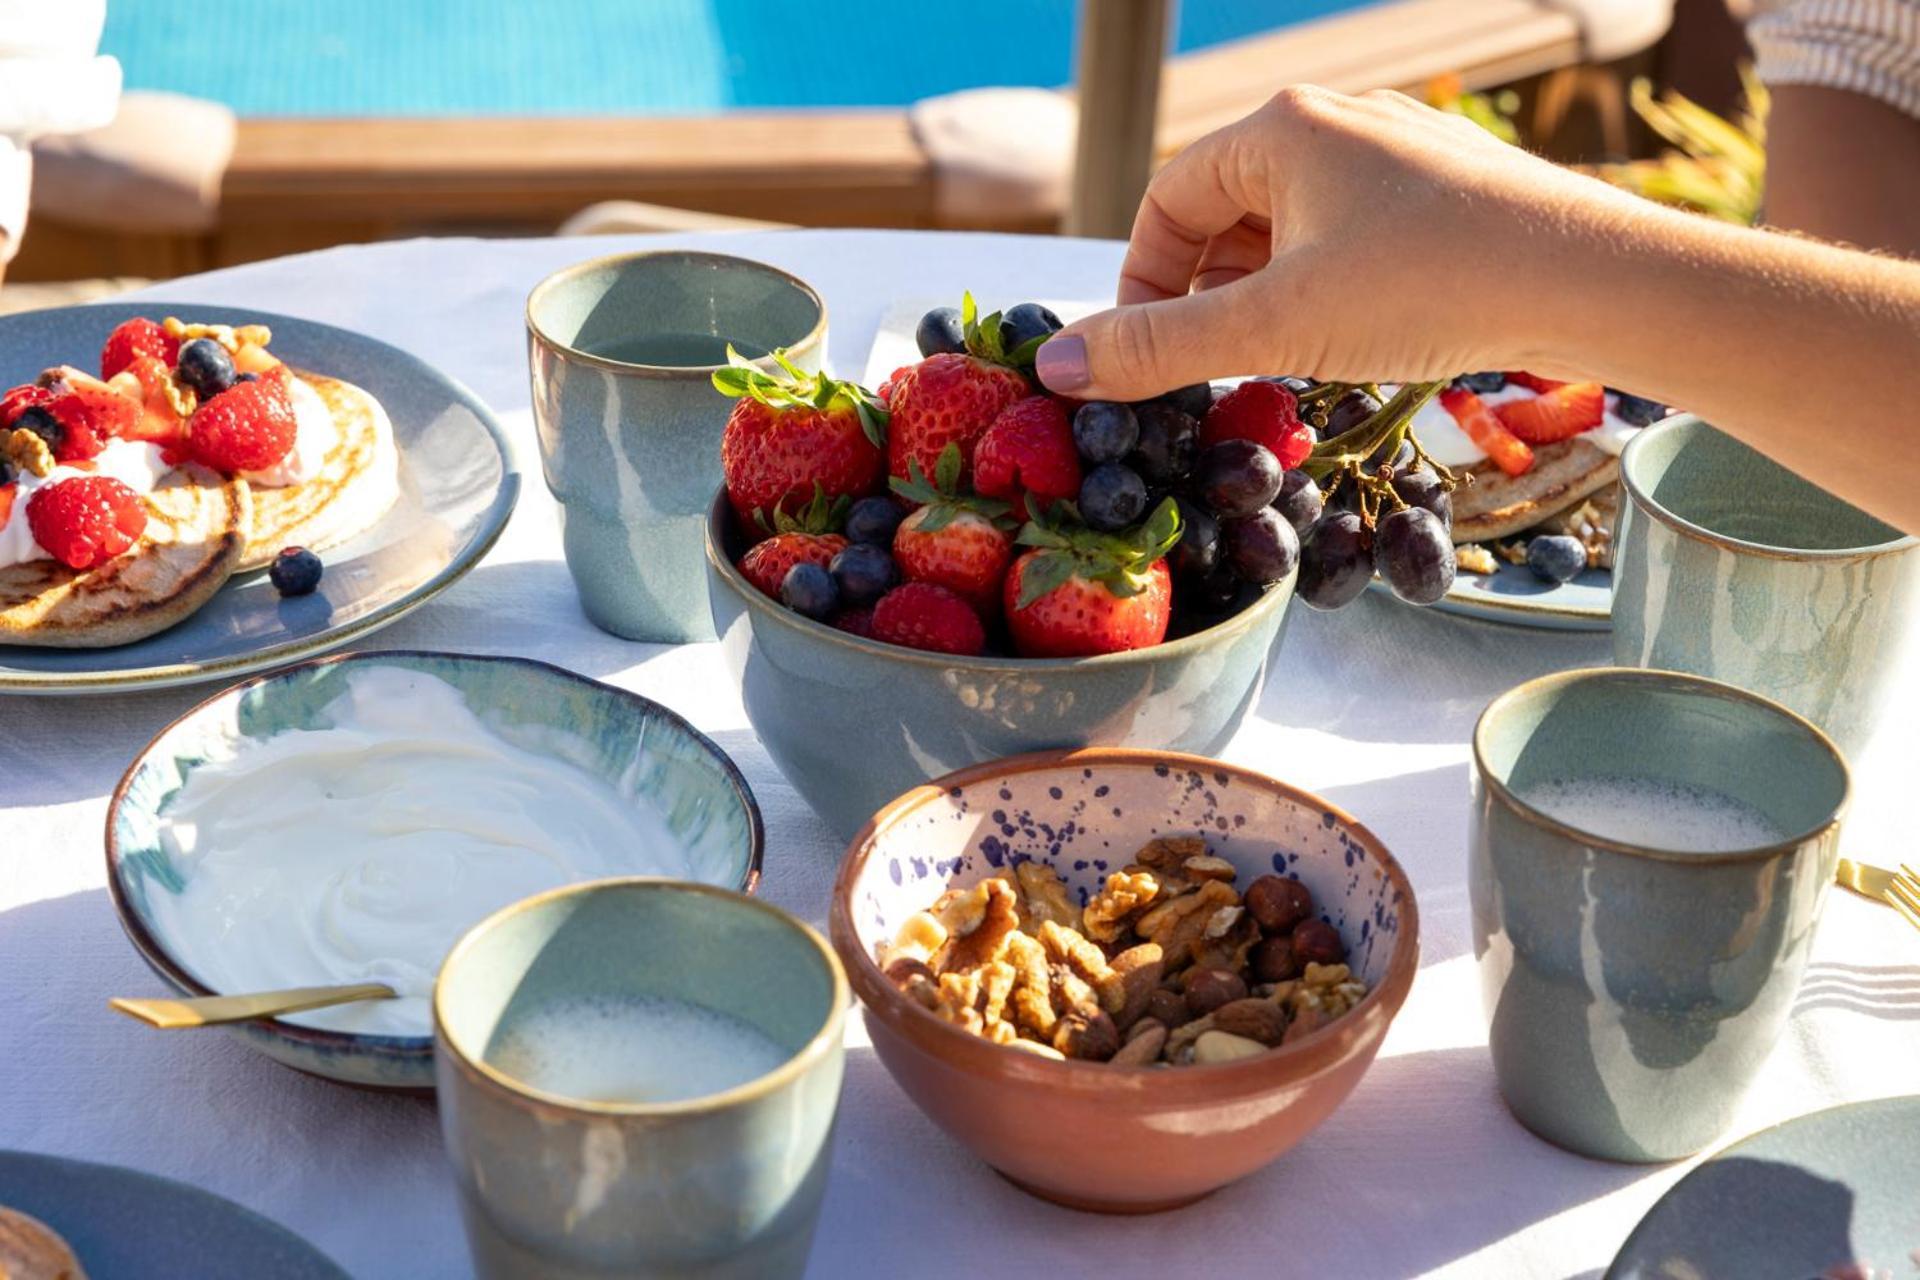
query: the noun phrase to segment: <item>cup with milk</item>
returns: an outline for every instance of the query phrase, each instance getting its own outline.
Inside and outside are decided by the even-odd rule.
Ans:
[[[439,1109],[477,1273],[484,1280],[577,1280],[608,1276],[800,1277],[827,1178],[831,1133],[841,1086],[847,983],[831,948],[802,922],[754,898],[698,884],[637,876],[574,885],[516,903],[475,926],[447,955],[434,994]]]
[[[1499,1088],[1516,1118],[1541,1137],[1582,1154],[1623,1161],[1667,1161],[1700,1151],[1721,1133],[1785,1024],[1834,870],[1849,785],[1847,764],[1826,734],[1783,706],[1730,685],[1680,673],[1606,668],[1553,674],[1521,685],[1493,701],[1475,726],[1469,889],[1490,1043]]]

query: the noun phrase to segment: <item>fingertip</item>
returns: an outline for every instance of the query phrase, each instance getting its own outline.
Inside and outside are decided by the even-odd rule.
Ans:
[[[1035,374],[1048,389],[1058,394],[1070,394],[1086,389],[1091,379],[1086,338],[1069,331],[1061,331],[1040,346],[1035,357]]]

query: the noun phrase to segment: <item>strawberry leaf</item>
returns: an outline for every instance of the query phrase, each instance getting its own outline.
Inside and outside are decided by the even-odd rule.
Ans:
[[[885,449],[887,441],[887,429],[889,417],[887,410],[864,398],[856,402],[855,408],[865,436],[877,449]]]
[[[963,461],[958,443],[950,441],[942,450],[936,461],[934,483],[937,490],[943,495],[951,496],[957,493]]]
[[[1071,553],[1063,551],[1045,551],[1026,561],[1021,571],[1021,588],[1016,605],[1017,609],[1024,609],[1065,584],[1076,575],[1076,559]]]
[[[1054,335],[1050,334],[1041,334],[1027,340],[1007,354],[1005,358],[1007,363],[1022,368],[1031,368],[1035,363],[1038,350]]]

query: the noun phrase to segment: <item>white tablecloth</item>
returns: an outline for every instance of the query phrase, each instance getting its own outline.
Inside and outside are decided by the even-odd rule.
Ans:
[[[1257,710],[1226,755],[1320,792],[1369,823],[1408,868],[1423,912],[1423,969],[1378,1061],[1347,1104],[1279,1164],[1182,1212],[1134,1220],[1088,1216],[1049,1206],[1010,1187],[938,1130],[891,1084],[854,1018],[830,1190],[813,1255],[813,1276],[1060,1276],[1597,1277],[1635,1222],[1686,1166],[1635,1168],[1579,1159],[1527,1135],[1500,1105],[1489,1066],[1470,945],[1464,872],[1469,730],[1496,693],[1534,674],[1607,660],[1605,637],[1512,631],[1368,598],[1333,616],[1297,609]],[[420,1280],[469,1274],[454,1194],[430,1103],[349,1091],[278,1068],[222,1034],[154,1032],[106,1010],[107,996],[160,991],[119,931],[105,890],[101,833],[107,795],[136,748],[205,689],[79,700],[0,699],[0,1145],[133,1165],[225,1194],[305,1234],[357,1276]],[[777,263],[811,280],[830,302],[832,364],[858,372],[890,295],[974,292],[985,301],[1109,297],[1121,250],[1112,243],[949,234],[805,232],[644,240],[430,241],[333,250],[169,283],[155,295],[286,312],[362,331],[415,352],[477,390],[505,420],[529,480],[506,536],[472,576],[370,643],[535,655],[673,705],[731,752],[753,784],[768,822],[765,895],[822,927],[839,846],[772,767],[750,728],[715,646],[651,647],[613,640],[585,622],[572,593],[530,426],[521,306],[535,281],[572,260],[649,243],[696,243]],[[1740,1133],[1836,1103],[1915,1090],[1920,1051],[1920,937],[1887,909],[1835,892],[1789,1030],[1739,1117]],[[1920,704],[1907,696],[1863,769],[1847,847],[1882,861],[1912,857],[1900,821]]]

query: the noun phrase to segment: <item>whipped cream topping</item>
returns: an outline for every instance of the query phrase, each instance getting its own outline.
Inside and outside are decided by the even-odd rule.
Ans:
[[[288,381],[296,422],[295,442],[280,460],[268,468],[238,472],[240,477],[263,487],[284,487],[309,481],[321,471],[328,455],[338,442],[339,432],[330,412],[318,393],[302,379],[296,376]]]
[[[1449,468],[1468,468],[1486,459],[1486,455],[1461,428],[1435,397],[1421,407],[1412,419],[1411,428],[1421,445],[1435,461]],[[1641,429],[1618,417],[1614,410],[1619,397],[1609,391],[1605,397],[1606,411],[1600,424],[1574,438],[1586,440],[1611,455],[1618,456],[1627,442]],[[1510,381],[1502,390],[1478,397],[1490,408],[1519,400],[1534,398],[1537,393]]]
[[[26,509],[35,491],[66,479],[99,474],[119,480],[137,493],[150,493],[172,468],[164,459],[161,447],[145,442],[116,439],[107,441],[101,452],[83,466],[59,463],[45,477],[22,471],[16,474],[14,499],[4,524],[0,526],[0,568],[52,557],[32,536]]]
[[[184,882],[178,894],[153,888],[148,905],[158,932],[181,963],[215,992],[238,993],[299,986],[376,981],[391,984],[402,997],[290,1015],[289,1022],[353,1032],[417,1036],[431,1035],[430,992],[443,957],[468,927],[515,900],[575,881],[628,873],[692,878],[687,853],[650,803],[566,761],[591,749],[570,735],[547,732],[534,739],[514,728],[511,741],[470,710],[459,690],[432,675],[395,668],[366,668],[348,674],[344,691],[324,711],[326,726],[238,742],[197,766],[159,814],[159,838]]]

